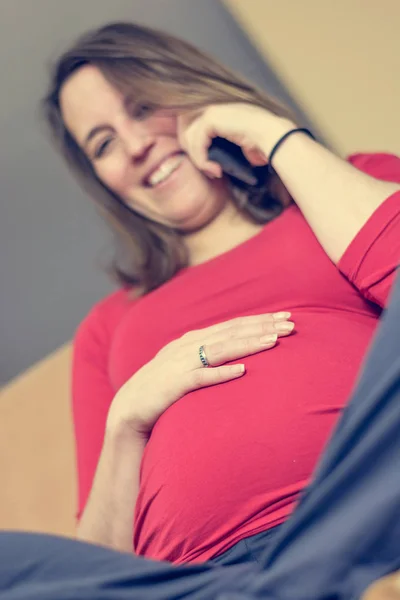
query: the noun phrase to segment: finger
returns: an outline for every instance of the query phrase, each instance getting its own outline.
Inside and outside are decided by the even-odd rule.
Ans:
[[[268,157],[260,150],[256,146],[250,147],[245,147],[245,145],[242,149],[244,154],[250,163],[255,166],[265,166],[268,162]]]
[[[198,330],[199,332],[209,334],[234,327],[243,327],[260,323],[271,323],[285,321],[291,317],[291,313],[287,311],[261,314],[256,315],[252,315],[237,317],[221,323],[218,323],[202,330]]]
[[[204,166],[201,170],[204,172],[209,176],[213,178],[222,178],[223,176],[223,170],[220,164],[216,162],[207,160]]]
[[[280,337],[284,337],[292,334],[295,328],[294,322],[290,321],[274,321],[266,320],[239,326],[234,326],[217,331],[206,337],[201,338],[203,343],[210,344],[220,342],[227,342],[238,339],[246,339],[271,334],[271,335],[276,334]]]
[[[277,334],[267,334],[267,335],[253,337],[249,338],[230,340],[226,342],[219,342],[207,344],[203,347],[205,356],[210,366],[215,367],[231,361],[255,354],[259,352],[273,348],[276,344],[278,338]]]
[[[241,364],[237,364],[235,365],[226,365],[215,368],[203,368],[195,369],[190,375],[187,388],[190,391],[201,388],[215,385],[235,379],[239,378],[245,374],[245,365]]]
[[[178,130],[178,136],[183,147],[192,161],[198,169],[203,171],[208,175],[212,177],[222,177],[222,170],[219,164],[212,161],[208,160],[208,150],[211,144],[214,133],[211,124],[207,122],[206,117],[202,114],[196,116],[185,114],[180,122],[180,126]]]
[[[267,313],[259,315],[253,315],[238,317],[224,322],[218,323],[202,329],[194,330],[185,333],[180,339],[180,344],[184,343],[187,346],[192,347],[195,342],[201,345],[207,342],[224,340],[227,336],[230,338],[238,338],[246,336],[246,327],[248,333],[247,337],[254,335],[261,335],[268,332],[268,326],[272,326],[281,322],[287,322],[291,316],[291,312],[283,311],[275,313]],[[273,332],[277,332],[276,326]]]
[[[212,135],[207,129],[203,119],[201,117],[188,128],[185,135],[186,147],[190,157],[194,163],[199,169],[212,174],[215,172],[216,166],[213,162],[208,160],[208,149],[212,141]]]
[[[271,335],[276,334],[280,337],[289,335],[293,332],[295,325],[293,321],[278,321],[278,322],[266,320],[252,324],[232,327],[217,333],[218,337],[225,340],[227,338],[231,340],[249,338],[271,334]],[[209,343],[212,341],[218,341],[212,339]]]

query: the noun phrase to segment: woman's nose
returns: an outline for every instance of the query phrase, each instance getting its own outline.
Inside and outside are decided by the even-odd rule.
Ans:
[[[155,136],[145,127],[136,127],[127,130],[123,138],[123,141],[126,151],[132,160],[138,161],[144,158],[155,143]]]

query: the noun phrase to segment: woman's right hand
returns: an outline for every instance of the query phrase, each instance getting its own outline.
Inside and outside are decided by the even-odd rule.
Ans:
[[[165,410],[186,394],[197,389],[223,383],[240,377],[246,372],[243,364],[226,365],[224,364],[274,347],[278,337],[289,335],[295,326],[289,321],[290,313],[285,312],[241,317],[205,328],[189,332],[163,347],[151,361],[146,364],[129,379],[116,394],[109,411],[107,426],[128,425],[137,435],[148,436],[156,422]],[[204,352],[210,367],[204,367],[200,359],[199,351],[200,346],[204,346]]]

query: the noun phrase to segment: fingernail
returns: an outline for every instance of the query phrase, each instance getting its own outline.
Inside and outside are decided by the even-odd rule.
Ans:
[[[243,373],[244,373],[245,369],[245,365],[243,364],[233,365],[232,370],[233,372],[238,374]]]
[[[263,345],[271,345],[275,343],[276,343],[278,337],[277,334],[272,334],[274,335],[267,335],[260,337],[260,344]]]
[[[294,329],[294,325],[295,326],[293,322],[288,322],[284,321],[286,322],[279,322],[275,325],[275,329],[280,332],[290,332]]]
[[[276,321],[280,321],[289,319],[291,317],[291,313],[289,312],[276,312],[278,313],[273,313],[273,319]]]

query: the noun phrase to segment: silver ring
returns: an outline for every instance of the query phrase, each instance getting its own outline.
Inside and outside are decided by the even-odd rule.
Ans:
[[[203,367],[209,367],[210,365],[205,354],[204,348],[203,344],[199,349],[199,356]]]

